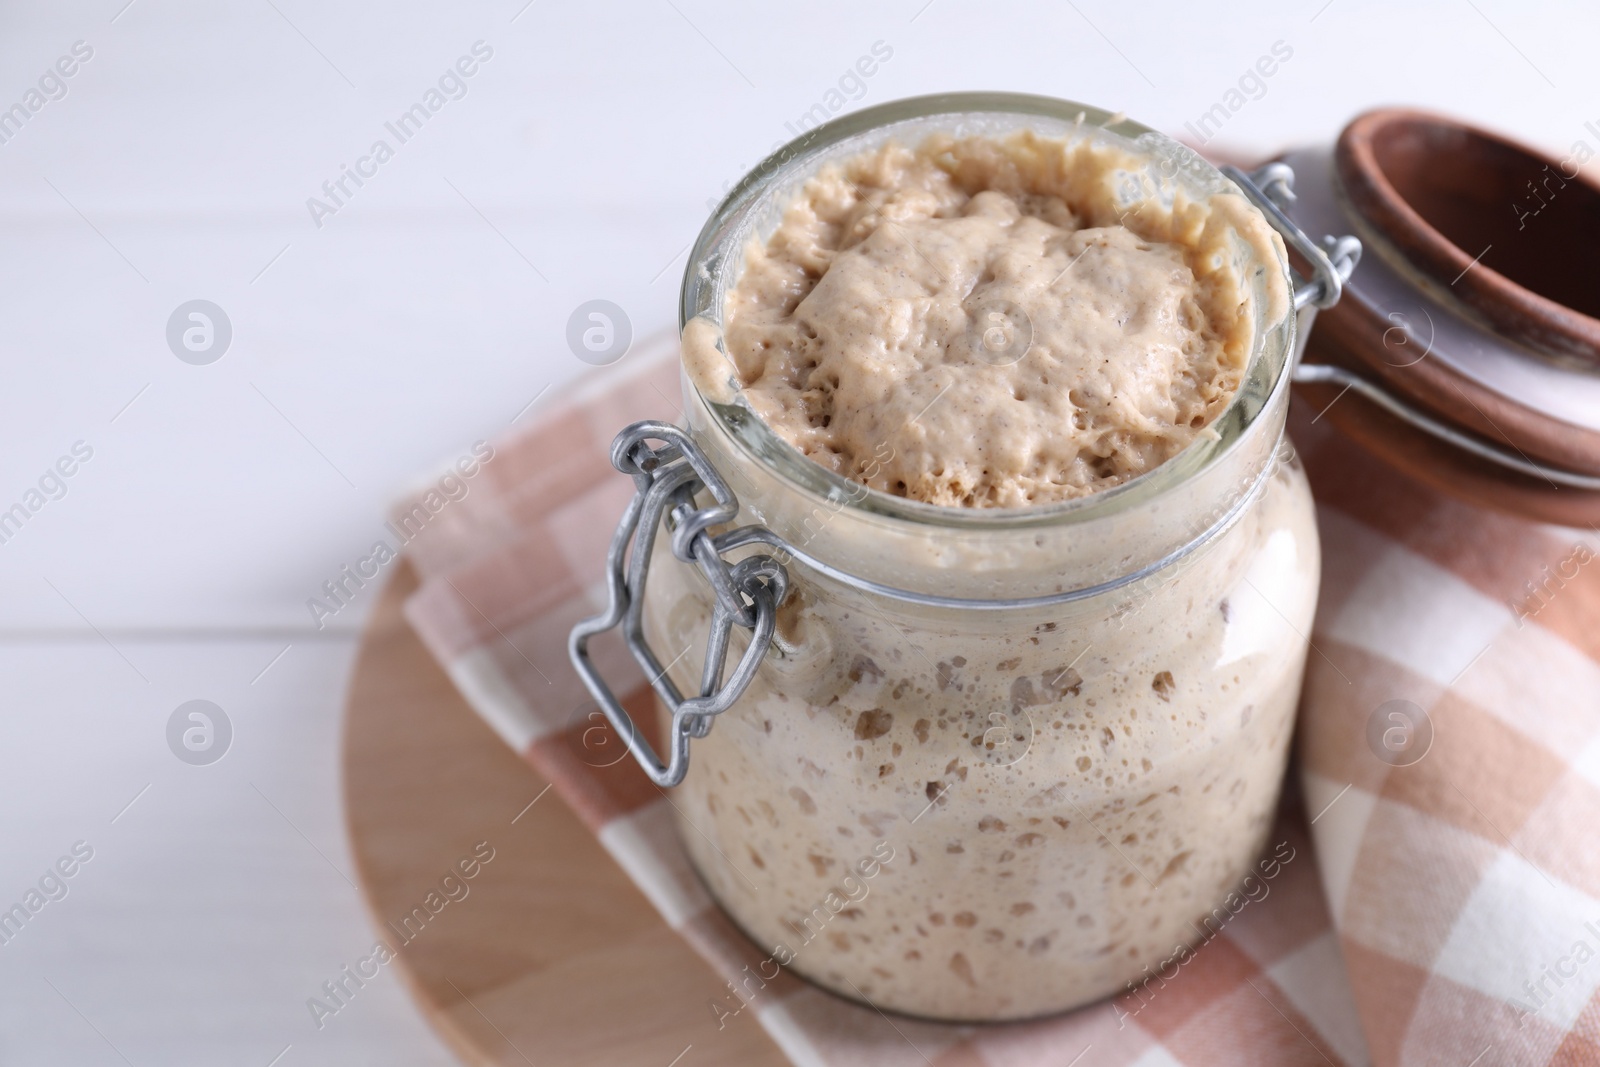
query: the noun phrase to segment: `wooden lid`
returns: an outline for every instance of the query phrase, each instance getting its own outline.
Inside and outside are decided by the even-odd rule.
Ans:
[[[1426,328],[1420,315],[1388,312],[1350,293],[1339,304],[1319,314],[1308,338],[1305,361],[1337,364],[1359,373],[1425,413],[1533,461],[1584,474],[1600,475],[1600,432],[1567,422],[1494,389],[1437,354],[1430,346],[1437,331]]]
[[[1600,366],[1600,189],[1570,160],[1558,160],[1511,140],[1451,119],[1410,109],[1388,108],[1364,113],[1344,128],[1334,152],[1337,187],[1350,209],[1358,233],[1370,249],[1438,296],[1458,303],[1470,315],[1505,338],[1545,356],[1593,369]]]
[[[1310,405],[1315,419],[1328,421],[1391,466],[1421,482],[1476,505],[1538,521],[1577,526],[1600,525],[1600,493],[1582,491],[1540,481],[1484,461],[1401,420],[1355,392],[1342,392],[1337,385],[1296,385],[1296,394]],[[1334,364],[1360,370],[1365,361],[1351,356],[1332,331],[1323,331],[1321,322],[1311,333],[1306,354],[1307,362]]]
[[[1333,151],[1306,149],[1282,157],[1296,172],[1297,201],[1286,210],[1295,222],[1312,235],[1357,233],[1380,254],[1367,256],[1354,272],[1338,305],[1318,314],[1306,340],[1304,363],[1342,366],[1416,411],[1524,461],[1591,477],[1600,475],[1600,364],[1535,352],[1527,342],[1536,330],[1515,340],[1497,331],[1453,290],[1482,271],[1483,261],[1467,270],[1483,246],[1466,255],[1443,232],[1459,230],[1460,191],[1477,188],[1472,159],[1500,160],[1497,178],[1484,184],[1504,191],[1506,154],[1484,148],[1476,130],[1453,138],[1444,132],[1453,123],[1414,112],[1386,111],[1358,117]],[[1475,503],[1549,522],[1586,524],[1600,519],[1600,495],[1506,469],[1429,435],[1353,391],[1341,394],[1337,386],[1297,389],[1325,418],[1403,471]],[[1548,336],[1563,323],[1596,322],[1499,275],[1473,279],[1472,299],[1502,322],[1514,320],[1518,311],[1534,314]],[[1478,147],[1440,156],[1433,169],[1452,172],[1449,181],[1420,173],[1428,150],[1463,143]],[[1600,249],[1599,209],[1586,223],[1584,248]],[[1427,210],[1446,230],[1433,226],[1396,189],[1428,199]],[[1523,222],[1530,247],[1538,226],[1559,221],[1549,210]],[[1350,196],[1345,175],[1355,163],[1356,184],[1374,196]],[[1498,205],[1515,229],[1518,219],[1507,200]],[[1384,220],[1398,227],[1398,235],[1376,229]],[[1402,175],[1397,179],[1377,166],[1380,161]],[[1431,182],[1448,190],[1418,193]],[[1556,239],[1557,245],[1575,240],[1570,231]],[[1563,193],[1579,193],[1571,181]],[[1545,316],[1541,304],[1557,309]]]

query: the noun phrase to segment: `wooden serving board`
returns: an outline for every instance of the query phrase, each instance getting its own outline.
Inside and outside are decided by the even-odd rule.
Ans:
[[[418,583],[404,564],[384,588],[359,648],[347,701],[343,751],[344,798],[351,844],[364,897],[374,920],[374,936],[398,951],[388,967],[400,975],[426,1017],[465,1063],[477,1065],[647,1065],[651,1067],[773,1067],[787,1062],[750,1013],[728,1019],[720,1031],[707,1003],[726,992],[722,981],[670,928],[555,793],[473,713],[406,623],[400,607]],[[461,859],[485,854],[482,841],[494,852],[471,879],[439,885]],[[406,941],[401,922],[421,905],[427,922],[412,921]]]

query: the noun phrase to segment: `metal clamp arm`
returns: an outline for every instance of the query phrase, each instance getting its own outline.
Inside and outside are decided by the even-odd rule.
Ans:
[[[1492,443],[1472,436],[1429,416],[1358,374],[1336,365],[1302,363],[1295,369],[1293,381],[1298,384],[1342,385],[1346,390],[1352,390],[1384,410],[1421,431],[1458,448],[1478,458],[1532,479],[1544,481],[1556,486],[1590,492],[1600,491],[1600,477],[1539,463]]]
[[[633,424],[616,436],[611,453],[613,466],[634,478],[637,490],[608,546],[606,576],[608,603],[605,611],[574,626],[569,638],[569,657],[597,704],[651,780],[662,787],[680,784],[687,771],[689,738],[706,736],[713,717],[730,708],[748,687],[774,635],[777,609],[787,593],[787,572],[773,556],[753,555],[732,564],[721,556],[748,527],[713,536],[709,529],[734,521],[740,508],[735,494],[685,433],[671,424],[647,421]],[[685,699],[645,638],[642,617],[643,599],[655,538],[664,520],[668,524],[673,557],[697,565],[714,593],[714,607],[698,695]],[[643,736],[598,670],[587,648],[590,638],[620,626],[628,648],[672,716],[665,763]],[[750,643],[727,679],[723,678],[731,632],[735,625],[751,631]],[[696,509],[694,497],[703,489],[713,498],[712,506]]]

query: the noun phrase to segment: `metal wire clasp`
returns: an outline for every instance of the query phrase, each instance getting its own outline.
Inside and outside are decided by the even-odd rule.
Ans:
[[[774,636],[777,609],[788,592],[788,571],[771,555],[751,555],[732,564],[721,556],[738,539],[747,544],[753,527],[740,527],[713,536],[709,529],[733,522],[740,508],[735,494],[685,432],[667,423],[644,421],[629,425],[613,440],[611,464],[635,480],[636,492],[609,544],[606,575],[608,602],[605,612],[577,623],[569,637],[569,657],[594,699],[651,780],[663,787],[680,784],[687,772],[689,739],[707,735],[714,717],[732,706],[748,687]],[[685,700],[643,635],[642,607],[652,548],[663,519],[668,523],[672,555],[682,562],[696,564],[714,592],[713,614],[698,696]],[[667,761],[663,763],[599,673],[588,652],[588,639],[620,625],[629,650],[672,715]],[[733,625],[752,631],[749,644],[730,675],[722,679]],[[712,497],[712,506],[697,509],[694,498],[702,489]]]

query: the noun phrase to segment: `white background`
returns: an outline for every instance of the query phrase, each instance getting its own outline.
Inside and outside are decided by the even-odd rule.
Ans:
[[[317,1031],[304,1000],[373,939],[353,888],[338,802],[337,723],[358,627],[374,589],[317,634],[305,601],[379,536],[383,506],[422,470],[540,413],[543,391],[585,370],[563,340],[569,314],[595,297],[622,305],[639,337],[671,326],[685,251],[722,189],[762,156],[878,41],[893,51],[848,108],[941,89],[1011,89],[1093,102],[1180,135],[1279,40],[1294,53],[1213,143],[1251,155],[1329,139],[1364,107],[1403,102],[1450,111],[1564,154],[1600,116],[1600,17],[1591,6],[1459,0],[1402,7],[1389,0],[1176,4],[949,0],[765,5],[705,0],[328,5],[299,0],[49,2],[0,9],[0,109],[15,103],[78,40],[95,54],[0,151],[0,510],[12,505],[79,439],[95,454],[0,552],[0,903],[9,907],[74,840],[91,841],[96,856],[0,955],[0,1062],[8,1064],[269,1064],[391,1064],[451,1062],[389,975]],[[359,156],[477,40],[494,52],[454,99],[319,228],[305,202]],[[237,734],[223,762],[191,768],[167,751],[164,726],[176,705],[200,696],[225,707]],[[165,344],[168,315],[194,297],[220,304],[233,324],[231,349],[209,367],[181,363]]]

